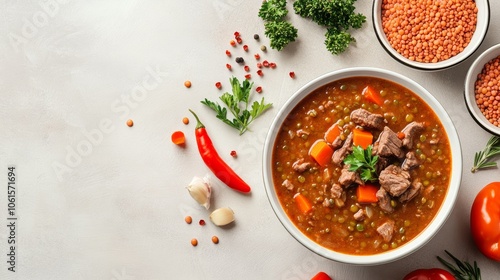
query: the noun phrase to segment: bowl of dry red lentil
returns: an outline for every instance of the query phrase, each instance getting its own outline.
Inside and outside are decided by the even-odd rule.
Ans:
[[[489,0],[426,0],[422,1],[406,0],[374,0],[372,11],[373,24],[377,38],[389,55],[406,66],[425,71],[432,71],[443,70],[455,66],[469,58],[479,47],[483,41],[488,30],[490,15]]]
[[[500,135],[500,44],[489,48],[476,59],[470,67],[466,76],[464,93],[468,110],[478,124],[491,133],[496,135]]]

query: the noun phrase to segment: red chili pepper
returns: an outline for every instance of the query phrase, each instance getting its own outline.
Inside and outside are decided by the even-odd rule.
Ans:
[[[199,152],[203,160],[207,166],[214,174],[218,178],[231,188],[241,192],[247,193],[251,191],[250,186],[241,179],[223,160],[216,151],[204,125],[201,122],[196,114],[192,110],[188,110],[193,114],[197,121],[195,132],[196,139]]]

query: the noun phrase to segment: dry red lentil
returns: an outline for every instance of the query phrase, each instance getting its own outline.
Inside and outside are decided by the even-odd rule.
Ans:
[[[237,37],[236,40],[240,45],[242,42],[242,41],[241,37]]]
[[[277,65],[275,64],[277,63],[272,62],[268,64],[270,65],[269,66],[274,69],[274,67],[275,69]]]
[[[260,54],[256,53],[254,56],[256,60],[259,60],[260,58]]]
[[[257,64],[257,68],[262,68],[262,63],[258,62]]]
[[[236,47],[236,42],[234,40],[230,40],[230,45],[234,47],[235,45]]]
[[[500,55],[485,64],[482,70],[478,75],[475,84],[475,96],[476,102],[479,108],[488,121],[494,125],[500,127],[500,109],[499,105],[500,101]]]
[[[188,88],[190,88],[192,85],[191,81],[188,80],[184,82],[184,86]]]
[[[219,238],[216,236],[212,236],[212,238],[211,239],[214,244],[218,244],[219,242]]]
[[[233,149],[230,153],[231,156],[233,157],[237,157],[237,152],[234,150]]]
[[[134,124],[132,119],[128,119],[126,123],[128,125],[126,126],[132,127],[133,125]]]
[[[185,221],[187,224],[191,224],[192,222],[192,217],[191,216],[187,216],[185,217]]]
[[[289,71],[289,75],[292,79],[295,78],[295,72],[291,71],[290,73]]]
[[[468,45],[476,28],[477,20],[477,8],[474,0],[443,0],[439,1],[431,0],[383,0],[381,13],[383,30],[391,46],[399,53],[410,60],[427,63],[434,63],[448,59],[462,52]]]
[[[191,245],[193,246],[197,246],[198,244],[198,240],[196,238],[192,238],[194,239],[191,239]]]
[[[262,64],[264,67],[269,67],[269,62],[266,60],[264,60]]]
[[[182,119],[183,124],[187,125],[188,123],[189,125],[189,118],[185,117]]]

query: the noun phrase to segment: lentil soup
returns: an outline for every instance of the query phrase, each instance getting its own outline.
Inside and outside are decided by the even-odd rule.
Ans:
[[[353,77],[334,81],[315,90],[298,103],[283,122],[274,142],[272,161],[272,173],[275,191],[281,205],[289,218],[302,233],[323,247],[342,253],[357,255],[368,255],[380,253],[402,246],[423,231],[436,215],[445,197],[450,181],[452,164],[450,144],[443,125],[429,106],[413,92],[391,81],[372,77]],[[367,179],[365,172],[350,170],[354,163],[348,161],[359,147],[368,159],[376,158],[373,171],[374,178]],[[356,134],[358,130],[371,136],[369,145],[362,148]],[[368,201],[360,186],[371,186],[372,193]]]

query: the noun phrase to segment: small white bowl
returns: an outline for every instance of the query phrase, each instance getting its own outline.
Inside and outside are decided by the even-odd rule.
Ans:
[[[313,80],[298,90],[282,107],[273,121],[266,139],[263,152],[263,175],[266,192],[271,205],[280,222],[293,237],[307,248],[319,255],[331,260],[343,263],[357,265],[378,265],[394,261],[404,257],[414,252],[423,246],[436,234],[446,221],[453,209],[459,190],[462,171],[462,155],[458,135],[451,119],[439,102],[424,88],[410,79],[400,74],[386,70],[376,68],[365,67],[361,68],[348,68],[328,73]],[[450,184],[445,198],[437,214],[427,227],[413,239],[398,248],[374,255],[352,255],[338,252],[325,248],[307,237],[298,229],[288,217],[276,194],[272,173],[272,155],[277,135],[285,119],[299,102],[316,89],[337,80],[347,78],[360,76],[380,78],[394,82],[405,87],[421,97],[436,114],[441,121],[448,136],[451,147],[452,159],[452,167]]]
[[[397,52],[390,44],[383,30],[381,10],[383,0],[374,0],[372,8],[372,17],[374,30],[379,41],[388,54],[401,63],[409,67],[425,71],[432,71],[443,70],[457,65],[465,60],[469,57],[479,48],[485,37],[489,26],[490,16],[489,0],[476,0],[475,2],[478,9],[476,29],[470,42],[466,48],[460,53],[446,60],[435,63],[428,63],[412,61]]]
[[[481,73],[485,64],[492,60],[500,55],[500,44],[491,47],[481,54],[473,63],[469,69],[466,76],[464,92],[466,104],[469,112],[477,123],[483,128],[487,131],[495,135],[500,136],[500,127],[498,127],[489,122],[480,110],[476,102],[475,93],[475,83],[477,79],[479,73]]]

